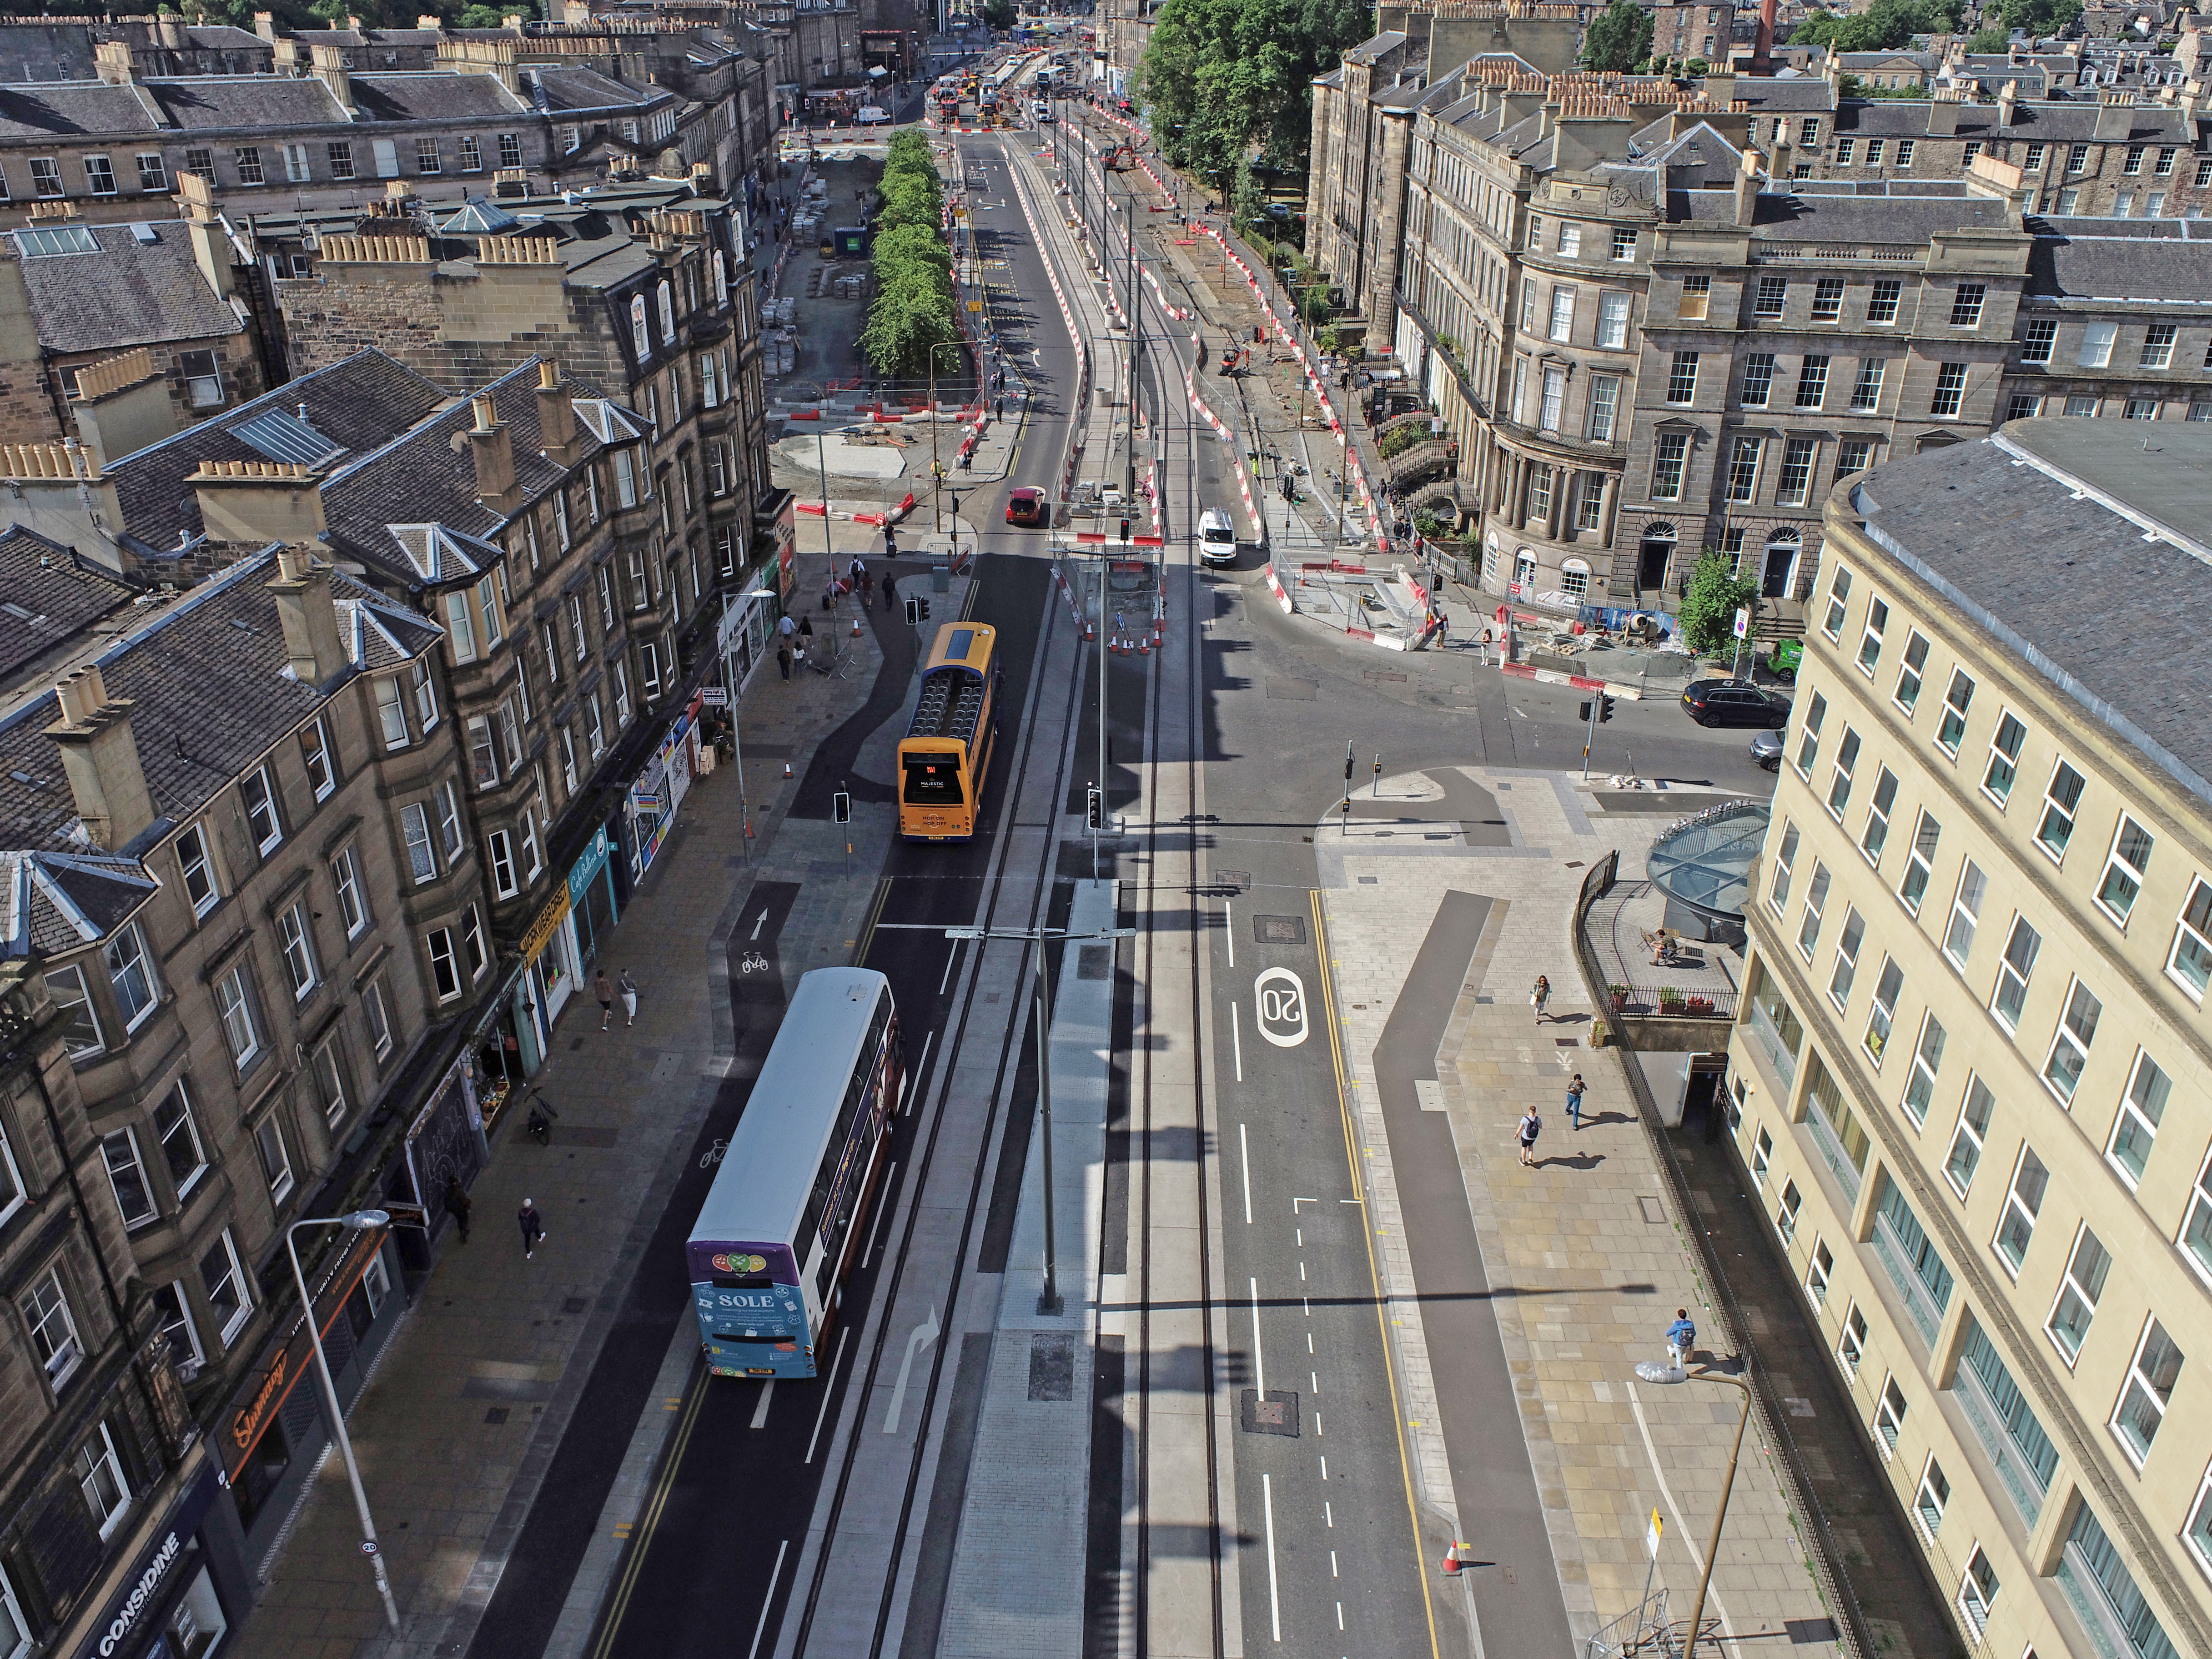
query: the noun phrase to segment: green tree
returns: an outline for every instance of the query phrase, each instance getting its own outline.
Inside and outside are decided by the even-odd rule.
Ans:
[[[2001,26],[1982,28],[1969,38],[1966,46],[1966,52],[1972,54],[2001,55],[2008,52],[2010,33]]]
[[[1614,0],[1588,27],[1583,61],[1587,67],[1600,71],[1629,72],[1649,59],[1654,36],[1654,22],[1651,14],[1631,0]]]
[[[1019,21],[1019,12],[1017,0],[986,0],[982,16],[988,27],[998,30],[1012,30]]]
[[[1685,642],[1692,652],[1703,654],[1723,651],[1732,644],[1734,616],[1739,607],[1751,604],[1758,594],[1758,581],[1734,575],[1731,558],[1709,548],[1702,553],[1686,588],[1679,612]]]
[[[1343,52],[1372,33],[1371,13],[1359,0],[1166,0],[1155,17],[1150,41],[1132,81],[1132,95],[1149,113],[1152,131],[1168,160],[1210,179],[1228,177],[1242,158],[1292,173],[1303,170],[1310,135],[1310,80],[1336,67]]]

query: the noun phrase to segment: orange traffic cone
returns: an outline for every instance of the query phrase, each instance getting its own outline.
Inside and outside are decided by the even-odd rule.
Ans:
[[[785,760],[783,766],[783,777],[787,780],[790,780],[794,775],[790,760]]]
[[[1468,1547],[1455,1540],[1446,1553],[1442,1562],[1443,1574],[1448,1577],[1457,1577],[1462,1570],[1463,1565],[1460,1558],[1460,1552]]]
[[[1140,634],[1138,643],[1138,654],[1149,656],[1151,648],[1151,641]]]

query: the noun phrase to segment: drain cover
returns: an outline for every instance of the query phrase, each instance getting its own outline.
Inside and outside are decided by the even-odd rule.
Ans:
[[[1255,1389],[1247,1389],[1241,1391],[1241,1425],[1244,1431],[1298,1437],[1299,1419],[1298,1395],[1293,1391],[1267,1391],[1264,1397]]]

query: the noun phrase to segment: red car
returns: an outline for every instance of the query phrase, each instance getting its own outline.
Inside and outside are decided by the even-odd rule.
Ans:
[[[1049,527],[1049,509],[1040,489],[1024,487],[1013,489],[1009,494],[1006,512],[1006,520],[1009,524],[1030,527]]]

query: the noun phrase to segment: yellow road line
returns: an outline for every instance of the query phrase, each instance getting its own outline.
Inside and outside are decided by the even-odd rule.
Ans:
[[[678,1425],[642,1519],[630,1532],[629,1557],[598,1642],[592,1646],[592,1659],[605,1659],[612,1649],[661,1516],[665,1509],[707,1393],[711,1374],[702,1369],[694,1379],[689,1404]],[[623,1536],[623,1526],[617,1527],[617,1536]]]
[[[1388,1382],[1394,1406],[1395,1427],[1409,1520],[1413,1527],[1417,1564],[1433,1659],[1440,1659],[1435,1613],[1420,1544],[1421,1534],[1405,1435],[1407,1412],[1397,1382],[1373,1242],[1375,1232],[1355,1145],[1356,1139],[1349,1112],[1350,1081],[1342,1049],[1328,941],[1320,890],[1311,890],[1309,897],[1315,925],[1316,962],[1338,1088],[1340,1121],[1353,1193],[1362,1207],[1362,1221]]]

